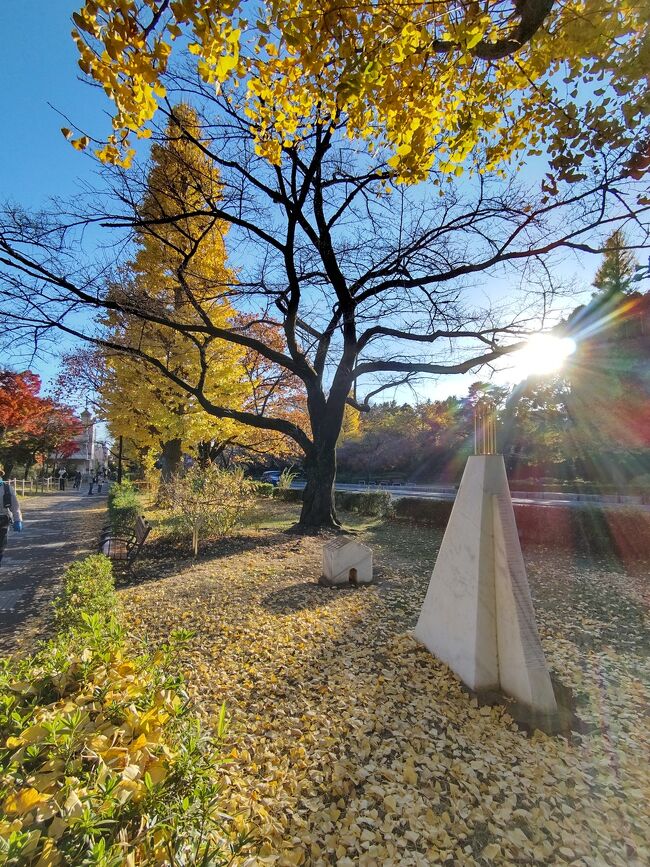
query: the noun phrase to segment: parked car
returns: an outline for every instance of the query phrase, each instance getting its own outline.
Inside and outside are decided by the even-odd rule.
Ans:
[[[281,475],[281,470],[268,470],[263,473],[260,481],[273,484],[276,487],[278,483]]]

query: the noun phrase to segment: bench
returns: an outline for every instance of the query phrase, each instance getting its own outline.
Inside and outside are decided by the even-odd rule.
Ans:
[[[130,536],[121,536],[114,533],[107,527],[102,534],[100,545],[100,553],[104,554],[115,563],[121,563],[130,568],[140,552],[151,530],[151,526],[141,515],[136,520],[134,529]]]

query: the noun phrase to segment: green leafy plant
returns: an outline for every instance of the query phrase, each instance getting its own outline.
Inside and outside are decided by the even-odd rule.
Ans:
[[[272,483],[257,481],[259,482],[253,482],[253,490],[256,496],[263,498],[269,498],[273,497],[274,493],[275,487]]]
[[[55,615],[55,622],[59,631],[74,629],[82,625],[82,615],[117,613],[117,602],[115,594],[111,562],[104,555],[93,555],[84,560],[73,563],[65,573],[61,592],[53,604]]]
[[[174,662],[193,633],[177,629],[161,647],[144,652],[131,646],[121,624],[106,557],[93,556],[68,570],[56,611],[66,614],[65,628],[33,655],[21,660],[0,660],[0,797],[3,818],[0,823],[0,864],[51,867],[66,864],[84,865],[161,864],[238,865],[251,845],[251,832],[240,817],[228,817],[223,808],[224,794],[214,771],[223,761],[219,751],[228,723],[223,705],[213,737],[203,732]],[[66,617],[75,598],[79,614],[73,621]],[[92,587],[99,589],[99,598],[92,598]]]
[[[111,486],[108,496],[108,510],[111,527],[114,532],[126,532],[131,531],[138,516],[142,511],[141,501],[136,487],[128,480],[119,484],[115,483]]]
[[[298,489],[289,488],[281,489],[276,487],[273,494],[273,497],[282,501],[297,503],[302,502],[303,496],[303,491]]]
[[[384,517],[390,515],[392,510],[392,497],[387,491],[365,491],[361,492],[345,491],[337,491],[335,497],[336,508],[343,511],[354,512],[360,515],[372,517]]]
[[[277,489],[281,491],[291,490],[294,481],[298,474],[290,469],[286,467],[281,473],[278,479],[277,485]]]

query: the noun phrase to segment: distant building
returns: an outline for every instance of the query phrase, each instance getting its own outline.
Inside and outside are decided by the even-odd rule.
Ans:
[[[83,427],[82,433],[75,438],[77,447],[75,451],[65,462],[68,469],[72,469],[87,473],[93,472],[99,468],[107,465],[108,451],[106,444],[98,442],[96,438],[96,420],[86,408],[79,417]]]

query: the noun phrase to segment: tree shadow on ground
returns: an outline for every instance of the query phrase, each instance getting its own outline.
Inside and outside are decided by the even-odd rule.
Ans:
[[[335,602],[338,594],[356,592],[357,588],[345,585],[335,588],[322,586],[315,581],[307,581],[281,588],[266,595],[261,601],[262,606],[269,611],[276,614],[287,614],[309,609],[315,609],[329,605]]]
[[[240,555],[267,546],[286,546],[290,552],[292,547],[291,540],[281,533],[263,537],[252,534],[237,535],[222,539],[207,541],[201,549],[198,557],[194,558],[187,544],[164,538],[155,540],[150,544],[146,543],[142,554],[130,570],[114,567],[116,587],[123,588],[170,578],[191,567],[203,565],[235,555]]]

